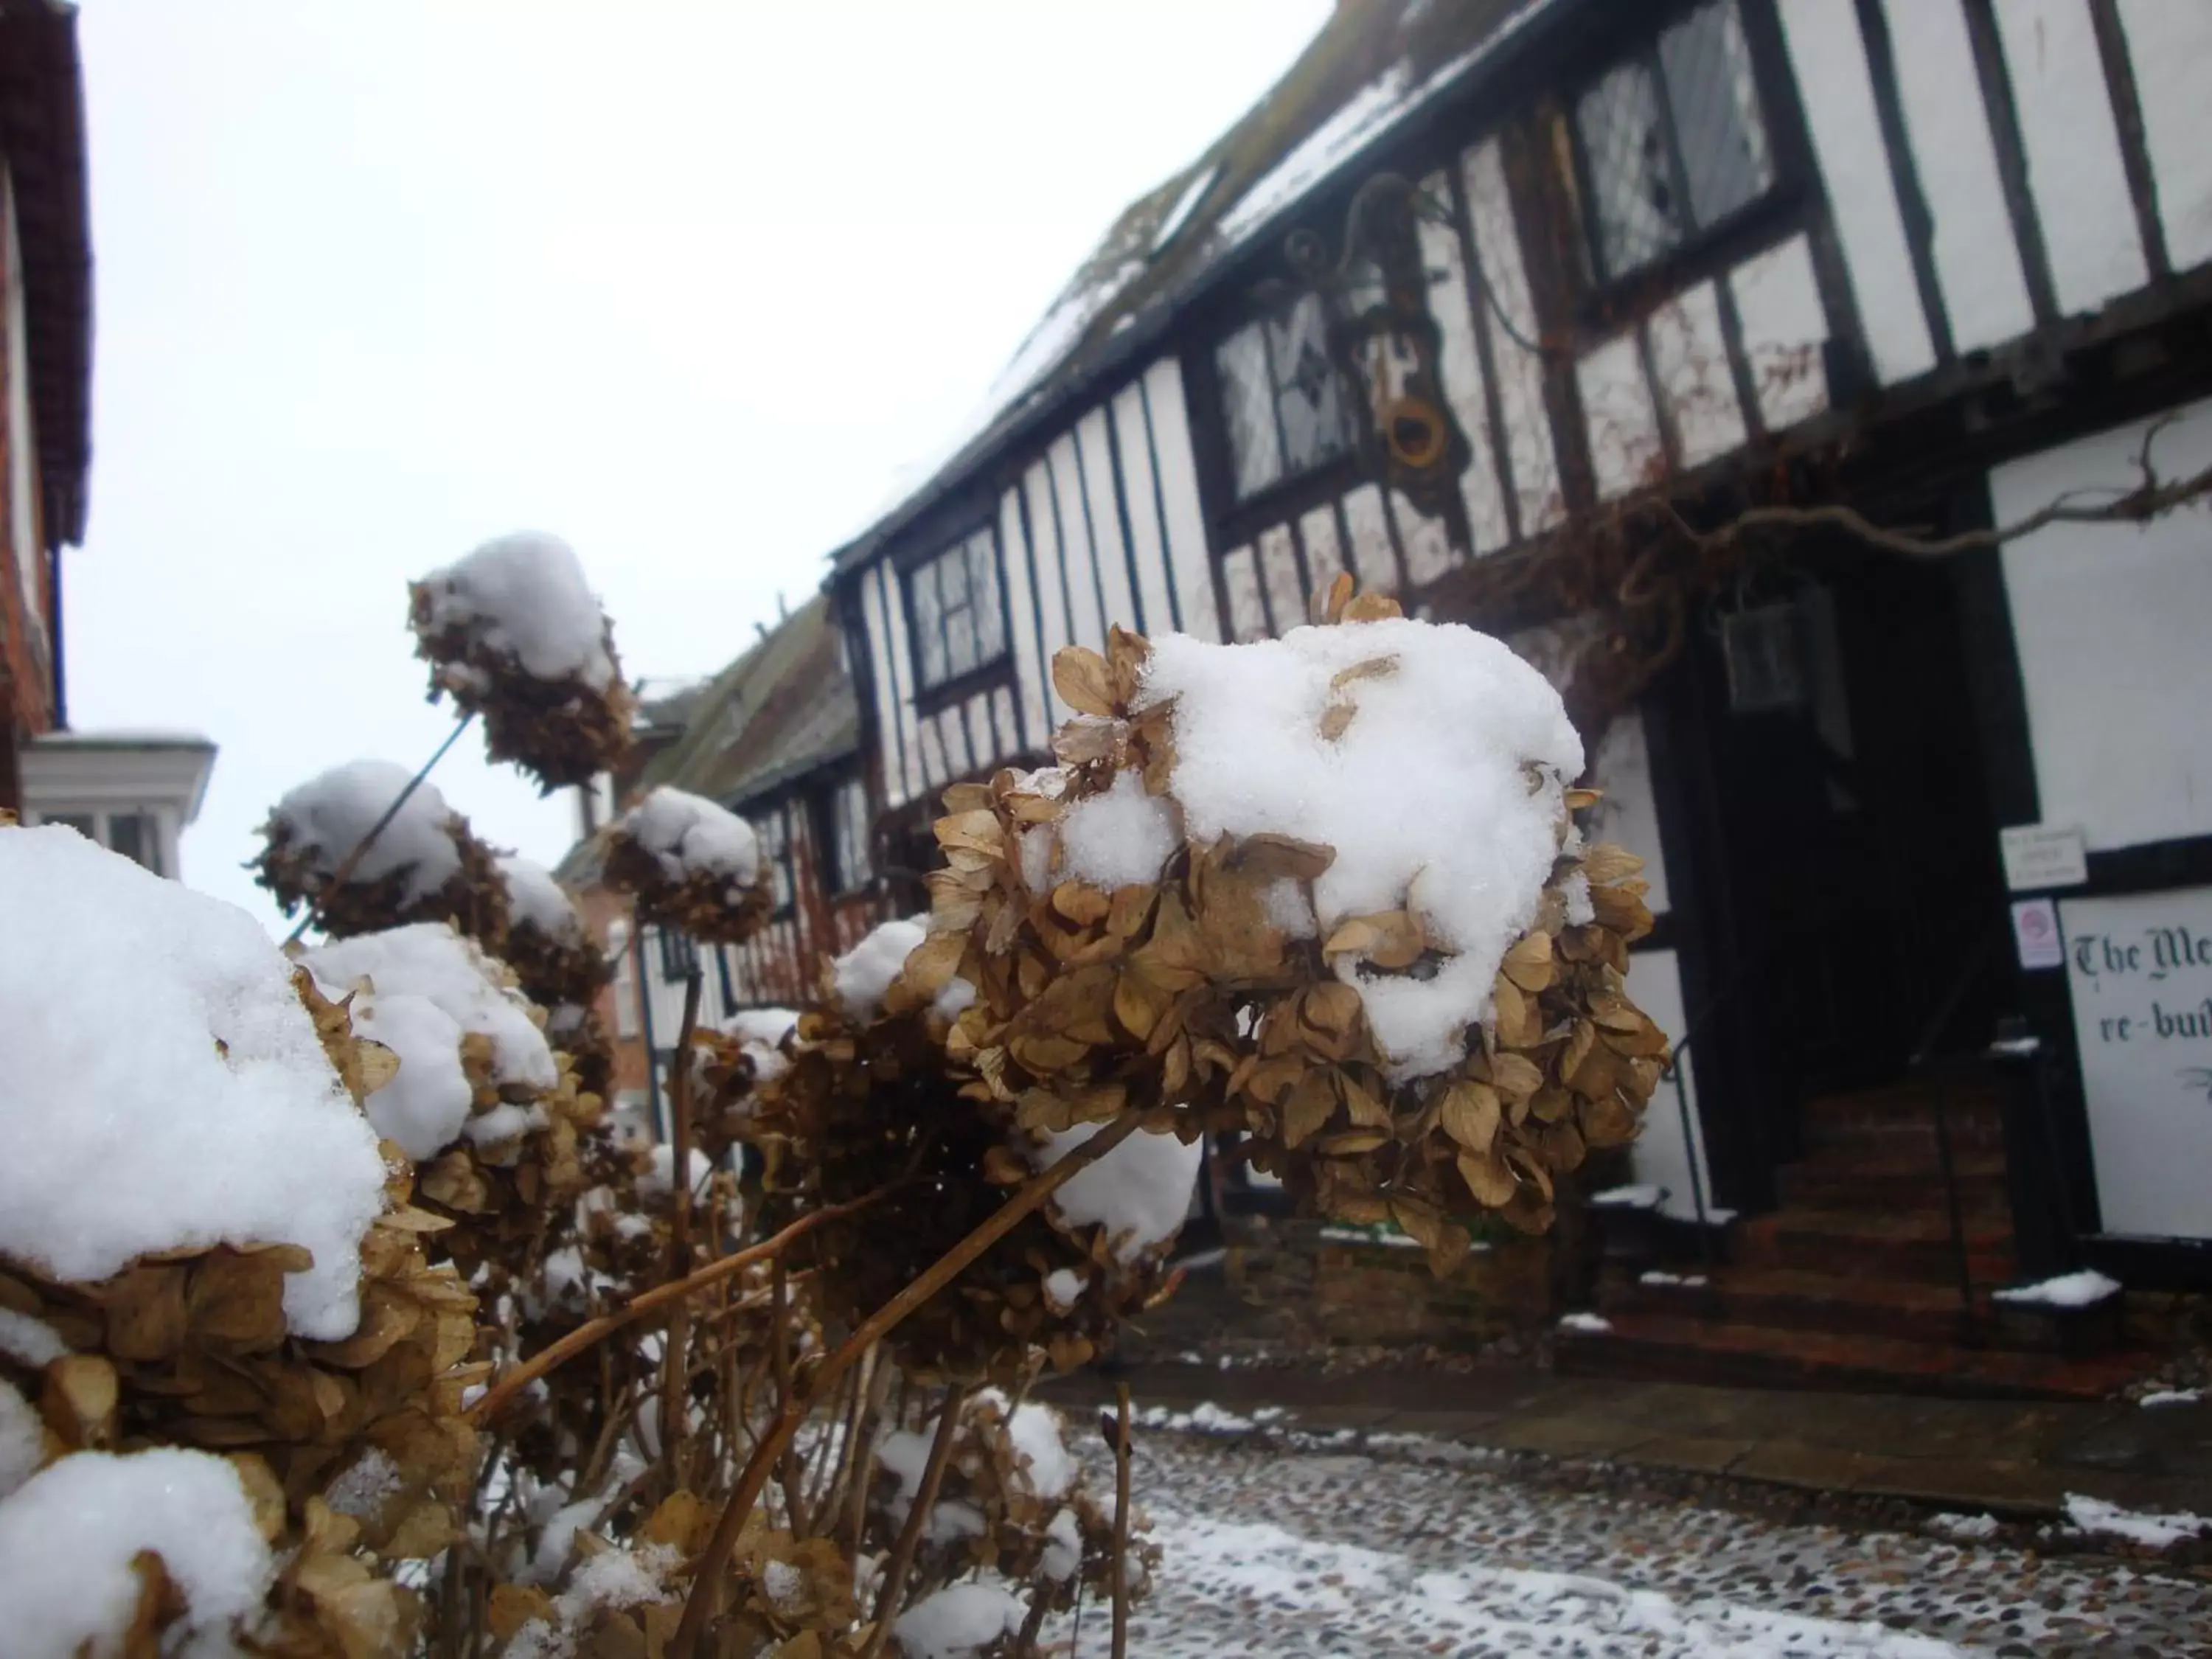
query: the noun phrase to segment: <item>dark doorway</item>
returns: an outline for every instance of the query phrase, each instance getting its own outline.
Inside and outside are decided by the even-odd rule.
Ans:
[[[1725,598],[1711,610],[1698,653],[1711,716],[1723,877],[1764,1074],[1779,1095],[1764,1114],[1774,1151],[1787,1157],[1795,1140],[1795,1105],[1814,1094],[1887,1082],[1899,1075],[1949,1002],[1940,1046],[1955,1048],[1987,1036],[1999,991],[1990,965],[1992,916],[2003,914],[1996,834],[1984,793],[1953,568],[1844,547],[1798,561],[1791,571]]]

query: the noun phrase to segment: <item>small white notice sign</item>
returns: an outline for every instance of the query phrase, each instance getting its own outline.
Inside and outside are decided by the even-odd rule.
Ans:
[[[2025,970],[2057,969],[2065,965],[2065,956],[2055,901],[2047,897],[2014,902],[2011,909],[2019,966]]]
[[[2085,844],[2080,829],[2033,825],[2004,829],[2000,835],[2008,889],[2014,891],[2046,890],[2084,884],[2087,878]]]

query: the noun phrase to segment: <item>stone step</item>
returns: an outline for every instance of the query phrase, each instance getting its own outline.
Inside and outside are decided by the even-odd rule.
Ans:
[[[1737,1230],[1735,1261],[1743,1267],[1785,1269],[1854,1278],[1949,1285],[1957,1278],[1957,1260],[1946,1215],[1939,1208],[1906,1211],[1791,1209],[1778,1212],[1741,1224]],[[2009,1216],[1963,1216],[1970,1277],[1977,1285],[2009,1283],[2015,1267]]]
[[[1609,1328],[1601,1331],[1561,1328],[1554,1335],[1554,1367],[1562,1374],[1741,1386],[1994,1398],[2097,1400],[2143,1372],[2150,1357],[2130,1351],[2081,1358],[2039,1352],[1967,1347],[1954,1343],[1817,1332],[1632,1313],[1606,1316]]]
[[[1786,1329],[1897,1337],[1947,1344],[1960,1338],[1962,1316],[1978,1328],[1987,1310],[1986,1293],[1977,1294],[1974,1310],[1963,1310],[1955,1285],[1841,1276],[1781,1269],[1718,1267],[1707,1275],[1692,1269],[1665,1276],[1674,1282],[1650,1282],[1639,1279],[1611,1289],[1601,1304],[1606,1314],[1648,1315]],[[1705,1277],[1703,1285],[1683,1281]]]

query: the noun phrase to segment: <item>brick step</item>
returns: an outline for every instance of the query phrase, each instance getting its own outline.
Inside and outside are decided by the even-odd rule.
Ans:
[[[1707,1285],[1649,1284],[1638,1279],[1613,1289],[1601,1302],[1605,1313],[1700,1320],[1781,1329],[1885,1336],[1946,1344],[1960,1340],[1962,1310],[1955,1285],[1839,1276],[1779,1269],[1722,1267],[1711,1273]],[[1976,1324],[1988,1311],[1985,1289],[1976,1297]]]
[[[2002,1115],[2010,1097],[2009,1085],[1997,1075],[1977,1073],[1906,1079],[1883,1086],[1818,1095],[1805,1102],[1802,1113],[1806,1121],[1873,1122],[1908,1121],[1926,1115],[1939,1100],[1948,1105],[1954,1117]]]
[[[1595,1333],[1562,1328],[1554,1334],[1554,1369],[1564,1374],[1729,1385],[1990,1398],[2098,1400],[2142,1374],[2155,1357],[2135,1351],[2076,1359],[2047,1353],[1977,1348],[1942,1342],[1829,1334],[1641,1314],[1607,1316],[1611,1329]]]
[[[1933,1170],[1940,1166],[1941,1144],[1931,1116],[1875,1122],[1805,1121],[1803,1144],[1806,1161],[1871,1161],[1894,1164],[1917,1164]],[[2001,1119],[1954,1114],[1948,1120],[1949,1139],[1954,1160],[1969,1160],[2002,1156],[2005,1146]]]
[[[1782,1208],[1944,1212],[1947,1187],[1938,1161],[1875,1155],[1850,1156],[1832,1152],[1777,1170],[1778,1196]],[[1985,1152],[1956,1155],[1954,1168],[1961,1206],[1970,1214],[1984,1210],[2008,1212],[2010,1203],[2004,1158]]]
[[[1743,1267],[1787,1269],[1852,1278],[1948,1284],[1956,1279],[1956,1261],[1947,1217],[1940,1209],[1903,1212],[1801,1209],[1780,1211],[1740,1224],[1735,1259]],[[2010,1218],[1972,1214],[1963,1218],[1970,1274],[1977,1285],[2009,1283],[2014,1270]]]

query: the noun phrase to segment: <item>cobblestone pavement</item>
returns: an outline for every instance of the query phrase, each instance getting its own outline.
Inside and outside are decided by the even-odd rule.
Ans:
[[[2082,1557],[2043,1559],[2028,1550],[1772,1522],[1646,1494],[1577,1492],[1515,1478],[1505,1461],[1462,1445],[1401,1437],[1374,1452],[1328,1443],[1268,1443],[1140,1431],[1133,1455],[1133,1491],[1166,1556],[1155,1595],[1133,1613],[1130,1659],[1264,1655],[1309,1659],[1452,1656],[1456,1659],[1949,1659],[1960,1654],[2017,1659],[2184,1659],[2212,1654],[2212,1587],[2188,1576]],[[1094,1605],[1056,1633],[1062,1651],[1089,1659],[1109,1653],[1108,1610]]]

